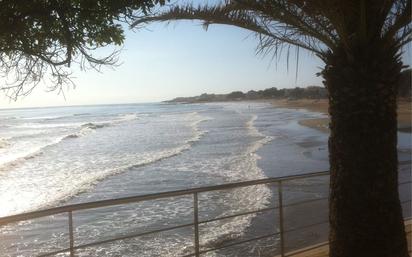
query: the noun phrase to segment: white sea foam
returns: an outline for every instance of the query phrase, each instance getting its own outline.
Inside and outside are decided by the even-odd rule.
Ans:
[[[257,161],[260,157],[256,152],[259,148],[273,140],[273,137],[263,135],[254,125],[255,120],[257,119],[257,115],[252,115],[251,119],[245,123],[249,135],[257,140],[247,147],[242,155],[235,157],[236,160],[232,162],[231,169],[224,174],[232,180],[250,180],[266,177],[262,170],[257,166]],[[239,211],[263,209],[269,205],[271,194],[270,189],[266,186],[251,186],[231,190],[230,203],[225,203],[231,205],[231,210],[227,210],[223,215],[229,215],[233,214],[233,209]],[[202,236],[202,244],[208,245],[212,248],[215,243],[220,244],[226,240],[232,240],[244,235],[246,228],[250,226],[252,219],[257,215],[248,215],[234,218],[229,222],[226,220],[215,222],[215,225],[209,226],[206,233]],[[207,256],[216,256],[213,253]]]
[[[53,158],[39,158],[45,165],[40,165],[30,162],[24,167],[25,171],[12,177],[8,181],[26,179],[15,184],[18,188],[7,187],[0,174],[0,190],[5,192],[1,206],[12,213],[47,207],[63,200],[68,199],[80,192],[92,189],[97,182],[115,174],[160,161],[179,154],[192,148],[202,139],[206,132],[200,123],[207,119],[196,112],[164,115],[165,119],[158,119],[159,114],[143,116],[139,114],[141,121],[137,124],[148,124],[137,128],[148,131],[147,137],[132,137],[135,127],[124,127],[131,130],[111,129],[117,122],[101,126],[99,122],[92,121],[93,125],[81,126],[87,124],[86,117],[68,136],[64,146],[73,146],[66,159],[62,154],[50,156],[63,156],[55,159],[61,162],[49,162]],[[227,125],[221,112],[216,115],[217,119],[222,118],[224,127],[229,127],[230,131],[210,129],[224,142],[234,138],[236,142],[231,141],[223,146],[222,155],[196,156],[197,149],[184,155],[181,159],[172,159],[159,164],[161,168],[166,170],[166,164],[181,171],[187,171],[189,176],[193,174],[193,181],[201,184],[204,177],[206,183],[213,182],[219,183],[264,178],[264,174],[257,164],[259,157],[256,151],[274,138],[264,136],[257,128],[258,116],[239,112],[240,117],[227,118]],[[192,213],[192,198],[188,198],[188,202],[179,202],[168,206],[169,201],[148,206],[148,212],[134,206],[117,206],[114,212],[99,210],[99,220],[92,214],[82,215],[91,220],[83,223],[76,219],[76,239],[81,245],[84,238],[97,240],[114,235],[134,233],[142,228],[146,229],[163,225],[171,225],[164,220],[183,221],[182,214]],[[94,248],[87,252],[79,253],[79,257],[94,254],[109,256],[142,256],[151,255],[171,257],[193,253],[192,233],[181,233],[175,231],[173,236],[146,237]],[[200,210],[205,201],[215,205],[215,209],[204,209],[203,214],[223,216],[250,210],[265,208],[269,203],[271,192],[267,186],[255,186],[223,192],[224,197],[207,197],[212,195],[200,194]],[[201,246],[212,247],[223,244],[227,240],[238,240],[245,232],[245,228],[250,227],[253,216],[244,216],[201,226]],[[130,150],[113,151],[115,155],[110,155],[116,146],[104,148],[104,144],[112,142],[110,137],[124,139],[130,137]],[[76,158],[77,142],[87,147],[90,142],[101,152],[88,157]],[[34,249],[50,249],[45,245],[56,245],[53,240],[36,244],[23,240],[20,249],[42,246]],[[205,144],[198,148],[200,153],[208,153],[214,145],[207,145],[214,141],[208,137],[204,139]],[[121,183],[115,184],[125,178],[121,176],[108,182],[109,190],[117,190],[116,186],[123,187]],[[80,201],[102,196],[99,188],[96,193],[92,192],[75,199]],[[114,120],[135,120],[134,114],[129,116],[121,115],[115,116]],[[28,202],[12,208],[6,205],[24,201]],[[142,172],[153,171],[159,166],[155,165],[153,168],[141,169]],[[144,150],[146,145],[151,149],[164,146],[163,150]],[[170,125],[170,129],[157,130],[157,127]],[[40,151],[47,154],[61,148]],[[82,239],[78,230],[82,225],[84,234]],[[42,185],[37,191],[33,190],[33,184]],[[235,253],[244,256],[249,256],[247,251]],[[187,128],[191,128],[192,136],[187,136]],[[131,173],[124,176],[130,179],[135,173]],[[56,242],[60,239],[66,235],[56,236]],[[142,144],[141,148],[134,148],[133,144],[137,145]],[[189,163],[192,157],[196,158],[193,163]],[[66,167],[69,171],[60,174]],[[102,161],[104,165],[93,165]],[[41,168],[49,166],[46,172]],[[88,153],[87,148],[81,154]],[[36,171],[40,174],[30,175]],[[43,229],[41,224],[37,229]],[[28,174],[27,178],[21,174]]]
[[[77,127],[83,123],[80,122],[73,122],[69,123],[43,123],[24,123],[20,125],[15,126],[15,128],[22,129],[50,129],[68,127]]]
[[[25,148],[21,151],[9,154],[3,154],[0,158],[0,173],[2,172],[6,172],[13,168],[14,168],[25,162],[26,160],[34,158],[42,154],[42,150],[47,147],[57,144],[62,141],[65,137],[57,137],[57,138],[46,140],[48,141],[29,148]]]
[[[76,138],[87,135],[87,134],[95,131],[95,130],[119,124],[120,123],[133,120],[137,118],[137,116],[135,115],[125,115],[120,117],[120,119],[113,120],[108,122],[90,122],[82,124],[79,131],[71,134],[69,134],[63,137],[63,139],[71,139]]]
[[[51,115],[39,116],[27,117],[21,118],[19,119],[26,120],[52,120],[68,118],[73,117],[79,116],[83,116],[90,115],[90,113],[74,113],[76,114],[55,115]]]
[[[89,188],[97,182],[109,176],[117,174],[131,169],[150,164],[178,155],[184,151],[189,150],[192,146],[193,143],[199,141],[205,133],[205,131],[199,129],[198,125],[202,122],[209,120],[210,118],[200,116],[198,113],[191,113],[189,119],[193,120],[190,125],[192,129],[193,133],[191,137],[185,140],[182,145],[173,148],[165,149],[159,151],[155,151],[140,153],[136,155],[136,158],[131,159],[137,159],[137,161],[133,163],[128,163],[124,165],[117,167],[113,169],[108,169],[93,175],[86,178],[72,195]]]
[[[275,138],[271,136],[267,136],[263,134],[256,128],[254,124],[256,120],[258,117],[257,115],[253,114],[251,118],[246,124],[246,126],[248,130],[250,136],[259,138],[251,147],[248,151],[255,154],[257,158],[260,158],[255,152],[261,147],[266,144],[270,142]],[[259,172],[262,173],[262,171]]]
[[[262,170],[257,166],[257,160],[261,157],[256,153],[259,148],[273,140],[275,138],[262,134],[254,125],[258,115],[253,115],[245,124],[248,136],[255,140],[239,155],[220,159],[213,169],[210,165],[210,159],[206,169],[202,169],[212,177],[215,172],[217,176],[225,176],[229,181],[250,180],[266,177]],[[212,192],[203,194],[202,201],[203,205],[210,206],[227,206],[219,216],[226,216],[245,211],[262,209],[270,205],[271,191],[267,186],[251,186],[231,190],[227,192]],[[247,215],[238,217],[213,222],[202,228],[201,245],[213,248],[221,244],[226,241],[236,240],[244,235],[245,231],[251,224],[252,220],[256,215]],[[187,239],[179,242],[165,242],[170,252],[162,252],[162,256],[178,256],[190,253],[190,244]],[[207,256],[219,256],[214,252],[209,252]],[[230,165],[229,169],[222,169],[226,163]],[[155,248],[161,251],[161,246]]]
[[[37,174],[33,176],[22,177],[18,175],[6,173],[6,177],[0,178],[0,188],[5,189],[10,184],[10,180],[13,180],[13,186],[24,188],[24,184],[29,183],[39,183],[49,185],[47,194],[42,193],[36,194],[32,191],[26,189],[16,194],[14,190],[1,190],[2,201],[13,204],[3,204],[0,212],[0,216],[8,215],[25,211],[29,211],[54,205],[58,202],[66,200],[79,193],[90,189],[99,181],[116,174],[141,166],[147,165],[179,154],[191,148],[192,144],[200,139],[205,132],[198,128],[198,124],[206,119],[197,114],[190,114],[187,119],[191,121],[190,126],[192,129],[192,136],[183,141],[181,145],[156,151],[149,151],[129,156],[124,160],[124,164],[102,170],[89,170],[88,172],[80,171],[61,171],[51,174]],[[5,171],[16,166],[29,158],[32,158],[41,153],[39,148],[31,154],[17,159],[13,162],[2,167]],[[93,127],[95,130],[95,124],[86,124],[88,128]],[[19,176],[18,180],[13,176]],[[58,185],[52,184],[58,181]],[[64,136],[61,140],[69,136]],[[127,120],[131,119],[128,116]]]
[[[121,114],[113,119],[102,121],[94,121],[86,123],[82,122],[72,122],[50,123],[46,123],[30,122],[15,126],[16,128],[33,129],[50,129],[68,127],[72,127],[85,126],[93,124],[96,126],[98,126],[110,124],[116,124],[124,122],[131,121],[137,119],[137,115],[133,113],[129,113],[131,114]],[[46,119],[43,117],[37,119],[46,120],[51,120],[59,118],[67,117],[69,116],[47,116],[50,117],[55,117],[54,119],[50,118]],[[25,118],[28,120],[35,120],[35,116],[34,118]]]
[[[37,145],[23,148],[18,152],[12,152],[8,154],[4,154],[0,158],[0,172],[6,171],[23,163],[27,160],[35,157],[41,154],[44,149],[60,143],[62,140],[79,138],[95,131],[95,130],[133,120],[137,119],[137,114],[122,114],[116,118],[108,121],[92,122],[85,123],[79,122],[74,123],[38,124],[37,123],[31,124],[24,124],[16,127],[22,128],[37,129],[39,128],[44,129],[66,128],[78,131],[64,135],[57,136],[45,140]],[[0,149],[7,147],[10,143],[6,140],[0,138]],[[35,135],[45,133],[45,131],[35,131],[30,132],[30,135]]]
[[[52,206],[61,201],[68,199],[81,192],[89,190],[99,181],[116,174],[141,166],[147,165],[177,155],[191,148],[193,144],[199,141],[206,132],[199,127],[200,123],[211,119],[194,112],[186,114],[186,119],[192,131],[192,136],[188,138],[179,146],[157,151],[150,151],[137,154],[122,165],[97,171],[90,171],[86,173],[64,172],[53,174],[53,181],[65,181],[69,183],[62,183],[57,187],[52,185],[51,178],[44,176],[44,184],[50,184],[48,193],[33,196],[33,193],[24,189],[24,184],[29,182],[23,180],[21,186],[23,190],[17,195],[12,194],[12,190],[2,193],[2,198],[7,199],[10,205],[4,204],[0,212],[0,216]],[[246,123],[247,135],[256,140],[248,146],[241,155],[231,157],[228,161],[230,168],[223,174],[230,180],[248,180],[265,177],[257,165],[258,156],[256,152],[260,147],[272,139],[261,134],[254,125],[258,116],[254,115]],[[247,209],[257,209],[265,207],[268,203],[270,195],[270,189],[264,186],[257,186],[231,190],[231,197],[222,199],[228,207],[222,215],[230,214],[229,209],[240,210]],[[249,226],[253,216],[236,217],[230,221],[221,221],[206,227],[202,234],[202,244],[212,246],[225,240],[235,239],[243,235],[244,229]],[[83,136],[94,131],[123,121],[136,119],[135,115],[123,116],[114,123],[84,123],[79,126],[80,130],[76,134],[65,135],[65,139]],[[177,252],[187,252],[191,245],[183,239],[171,242],[159,241],[151,241],[151,245],[155,247],[167,243],[168,253],[162,256],[175,256]],[[4,186],[0,181],[0,188]],[[130,160],[135,160],[132,164]]]
[[[0,138],[0,149],[3,148],[5,148],[9,146],[10,145],[9,141],[5,138]]]
[[[128,121],[135,120],[139,117],[138,116],[136,113],[131,113],[127,114],[122,114],[117,117],[119,117],[118,121],[125,122],[123,121]]]
[[[63,118],[72,116],[70,115],[51,115],[47,116],[38,116],[30,117],[20,118],[23,120],[51,120]]]
[[[190,125],[193,131],[193,137],[186,142],[188,143],[192,143],[198,141],[203,135],[207,133],[207,132],[208,131],[199,129],[199,124],[206,121],[212,120],[212,118],[211,117],[201,116],[196,112],[195,112],[188,114],[188,117],[192,119],[192,123],[191,121]]]

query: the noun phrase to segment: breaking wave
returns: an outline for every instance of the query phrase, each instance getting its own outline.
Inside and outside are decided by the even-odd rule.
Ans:
[[[0,138],[0,149],[8,147],[10,144],[8,140],[4,138]]]
[[[60,143],[64,140],[71,139],[75,139],[86,135],[93,132],[98,129],[120,124],[127,121],[131,121],[137,119],[137,114],[124,114],[126,115],[121,115],[116,119],[108,121],[102,122],[73,123],[51,124],[33,124],[32,126],[26,125],[27,128],[46,128],[69,127],[74,127],[73,130],[77,130],[76,132],[59,136],[48,140],[48,142],[40,144],[29,149],[26,148],[22,151],[11,156],[6,161],[0,162],[0,172],[3,172],[24,163],[26,160],[34,158],[42,154],[45,149],[56,145]],[[3,139],[0,138],[0,149],[10,146],[9,140]]]
[[[255,120],[257,119],[257,115],[252,115],[251,119],[246,122],[247,134],[256,140],[247,147],[244,152],[233,160],[229,170],[224,175],[233,181],[246,180],[250,180],[262,178],[266,178],[266,176],[258,166],[257,161],[261,157],[256,153],[259,148],[273,140],[273,137],[263,135],[254,125]],[[233,218],[230,222],[223,220],[218,221],[208,228],[202,238],[202,244],[212,247],[216,247],[226,241],[235,240],[245,235],[246,229],[251,225],[252,219],[257,215],[248,215]],[[230,201],[233,206],[223,213],[222,216],[232,215],[234,210],[256,210],[265,208],[270,204],[271,194],[270,188],[261,184],[260,186],[252,186],[234,189],[230,191]],[[216,201],[217,197],[213,197],[214,193],[208,193],[208,197]],[[225,203],[229,204],[227,200]]]
[[[94,131],[95,130],[110,126],[110,124],[108,123],[86,123],[82,125],[81,125],[79,131],[75,133],[67,135],[61,138],[63,139],[61,140],[78,138],[87,134]]]
[[[195,142],[199,141],[206,132],[199,129],[198,125],[202,122],[209,120],[209,118],[200,116],[196,113],[190,113],[191,118],[195,120],[190,124],[193,132],[192,136],[184,141],[182,145],[176,147],[165,149],[158,151],[151,151],[137,154],[135,159],[140,159],[132,163],[128,163],[124,165],[114,168],[105,170],[101,172],[85,177],[76,190],[72,191],[68,196],[70,197],[88,189],[96,183],[110,176],[117,174],[136,168],[154,163],[180,154],[185,151],[189,150]]]
[[[0,214],[5,215],[10,215],[18,212],[35,210],[41,208],[45,208],[56,205],[58,203],[66,200],[80,193],[91,189],[98,182],[111,176],[139,167],[147,165],[178,155],[192,147],[192,144],[200,140],[205,132],[198,128],[199,123],[206,120],[197,114],[191,114],[190,118],[192,121],[190,125],[193,134],[178,146],[155,151],[149,151],[141,153],[137,153],[129,158],[124,164],[102,170],[98,169],[85,172],[80,171],[80,173],[74,170],[65,172],[65,171],[53,174],[53,181],[66,181],[69,183],[59,183],[58,187],[52,185],[48,188],[49,192],[46,199],[37,198],[36,201],[28,201],[29,204],[24,206],[9,206],[16,209],[9,209],[5,208],[0,210]],[[32,158],[34,158],[42,154],[45,148],[53,144],[49,144],[34,152],[2,166],[0,170],[8,170]],[[105,124],[86,123],[82,128],[92,130],[105,127]],[[75,138],[78,136],[77,135],[68,135],[58,140],[54,144],[59,143],[62,139]],[[8,196],[12,198],[15,196]]]
[[[149,165],[180,154],[190,149],[201,140],[207,132],[199,125],[204,121],[212,119],[200,115],[196,112],[186,113],[184,120],[185,130],[185,138],[173,143],[174,146],[156,150],[148,150],[142,153],[130,154],[110,167],[106,166],[102,169],[78,169],[74,168],[66,172],[53,173],[47,172],[42,174],[49,185],[47,196],[41,195],[26,205],[17,206],[13,209],[6,209],[0,210],[8,215],[16,212],[27,211],[54,206],[75,196],[82,192],[88,191],[96,186],[98,182],[116,174],[122,173],[141,166]],[[216,171],[203,169],[199,172],[206,172],[210,176],[214,176],[214,171],[219,178],[224,176],[224,181],[231,182],[242,180],[249,180],[266,177],[257,164],[259,157],[257,151],[265,144],[269,143],[274,138],[263,135],[256,127],[255,123],[258,117],[254,115],[247,114],[242,117],[238,133],[245,139],[239,151],[217,158],[218,165],[206,165],[206,167],[216,168]],[[205,203],[209,202],[222,207],[222,212],[218,216],[234,215],[233,211],[241,212],[246,209],[255,210],[265,208],[270,204],[271,190],[265,186],[254,186],[231,190],[223,197],[216,196],[212,193],[204,194],[201,200]],[[247,228],[251,225],[254,215],[249,215],[215,222],[209,226],[202,228],[201,245],[208,247],[215,247],[232,240],[237,240],[245,234]],[[59,140],[75,140],[80,137],[86,136],[106,127],[114,126],[121,122],[136,119],[136,115],[132,114],[118,116],[112,121],[98,122],[94,121],[77,125],[76,130],[72,130]],[[173,242],[167,242],[160,239],[156,239],[149,241],[151,246],[162,252],[161,256],[175,256],[187,253],[192,250],[191,241],[184,236],[177,236]],[[169,210],[168,216],[174,216],[184,212],[187,204],[183,203],[178,203]],[[135,254],[127,255],[120,251],[119,245],[110,249],[107,255],[114,256],[135,256]],[[158,217],[164,214],[155,212],[151,217]],[[187,125],[190,129],[191,135],[186,134]],[[60,181],[59,186],[53,186],[54,181]],[[27,156],[27,158],[35,158],[36,154]],[[45,152],[44,148],[36,153],[38,154]],[[110,223],[106,229],[110,228],[114,225]],[[99,223],[99,228],[103,227],[103,223]],[[6,197],[14,198],[6,193]],[[66,180],[70,183],[60,183]],[[138,218],[133,222],[139,222]],[[191,207],[186,211],[190,212]],[[132,216],[144,219],[139,216]]]

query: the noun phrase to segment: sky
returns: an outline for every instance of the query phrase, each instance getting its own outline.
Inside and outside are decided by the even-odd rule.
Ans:
[[[244,91],[265,89],[270,87],[287,88],[299,86],[304,87],[310,85],[322,85],[322,79],[316,75],[324,65],[318,58],[305,51],[301,50],[299,54],[299,62],[296,62],[295,50],[291,50],[288,69],[285,54],[274,61],[270,55],[266,56],[256,55],[257,38],[250,32],[239,28],[221,25],[212,25],[206,32],[198,22],[188,21],[180,21],[169,24],[161,23],[150,24],[147,28],[136,31],[127,31],[125,43],[119,57],[121,65],[115,68],[104,68],[99,72],[93,70],[83,71],[75,69],[73,75],[76,86],[65,90],[65,96],[52,92],[46,92],[45,85],[39,85],[30,95],[20,98],[15,102],[11,101],[0,92],[0,108],[12,108],[46,106],[81,105],[124,103],[157,102],[181,96],[192,96],[204,93],[227,93],[239,90]],[[298,67],[298,74],[296,78],[296,63]]]

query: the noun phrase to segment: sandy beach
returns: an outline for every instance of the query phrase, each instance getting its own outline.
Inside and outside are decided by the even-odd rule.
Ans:
[[[289,108],[298,109],[306,109],[310,111],[319,112],[328,115],[328,100],[324,99],[316,100],[309,99],[289,100],[284,99],[280,100],[274,100],[270,102],[277,107]],[[398,130],[402,132],[411,132],[411,102],[408,100],[400,99],[398,102]],[[328,133],[329,131],[328,126],[329,122],[329,118],[319,118],[317,119],[313,119],[303,120],[299,121],[300,124],[306,126],[317,129],[323,132]]]

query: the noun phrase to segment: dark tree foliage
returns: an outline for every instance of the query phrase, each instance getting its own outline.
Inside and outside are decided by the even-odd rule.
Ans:
[[[240,99],[244,98],[245,94],[243,92],[239,91],[236,91],[229,93],[227,96],[228,99]]]
[[[304,88],[297,87],[293,88],[288,88],[278,89],[275,87],[268,88],[263,90],[255,91],[250,91],[246,93],[243,97],[237,97],[239,98],[251,100],[254,99],[287,99],[291,100],[296,99],[327,99],[327,92],[324,87],[316,86],[309,86]]]
[[[199,96],[189,97],[179,97],[174,99],[166,102],[175,102],[179,103],[184,102],[188,103],[205,102],[234,101],[232,100],[247,100],[270,99],[286,99],[290,100],[297,99],[327,99],[327,92],[324,87],[314,86],[309,86],[305,88],[288,88],[278,89],[275,87],[273,87],[262,90],[254,91],[256,90],[251,90],[245,93],[238,91],[234,91],[228,94],[207,94],[205,93]]]
[[[288,92],[287,92],[286,96],[290,98],[294,98],[299,99],[297,98],[302,98],[303,94],[304,96],[304,91],[306,91],[302,88],[297,87],[293,89]]]
[[[261,92],[259,91],[264,98],[273,98],[277,97],[281,95],[284,96],[283,92],[279,90],[275,87],[270,88],[266,89],[265,89]]]
[[[74,63],[83,69],[92,68],[99,69],[101,65],[115,65],[117,60],[117,51],[98,57],[94,52],[98,49],[110,45],[121,45],[124,40],[124,33],[121,23],[129,24],[131,20],[145,15],[157,4],[164,4],[165,0],[33,0],[29,1],[17,0],[0,0],[0,76],[3,78],[0,85],[0,90],[5,91],[7,95],[15,99],[20,96],[28,94],[39,82],[46,78],[52,80],[50,90],[61,90],[63,85],[70,84],[70,66]]]

